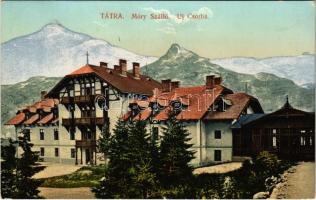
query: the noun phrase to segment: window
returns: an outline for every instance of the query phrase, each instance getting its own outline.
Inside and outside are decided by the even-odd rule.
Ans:
[[[45,150],[42,146],[40,149],[40,156],[44,156],[45,154]]]
[[[276,148],[277,146],[277,142],[275,134],[272,138],[273,141],[272,142],[273,147]]]
[[[215,150],[214,153],[214,160],[217,161],[221,161],[221,150]]]
[[[76,153],[74,148],[71,148],[71,158],[75,158]]]
[[[40,140],[44,140],[44,129],[40,129]]]
[[[57,148],[55,148],[55,157],[59,157],[59,149]]]
[[[54,130],[54,140],[59,140],[59,133],[57,128],[55,129]]]
[[[158,140],[159,132],[159,128],[157,127],[153,127],[152,132],[152,137],[153,141],[154,141]]]
[[[305,146],[306,144],[306,138],[302,136],[300,138],[300,144],[301,146]]]
[[[74,131],[70,131],[70,140],[75,140],[75,135]]]
[[[221,139],[221,131],[219,130],[215,130],[215,139]]]
[[[23,133],[29,142],[31,140],[30,135],[30,129],[25,129],[24,128]]]

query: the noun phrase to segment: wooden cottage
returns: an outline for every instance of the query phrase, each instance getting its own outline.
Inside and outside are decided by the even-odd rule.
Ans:
[[[315,149],[315,113],[307,112],[293,108],[289,103],[287,98],[286,102],[282,108],[270,114],[259,114],[245,115],[232,125],[233,133],[233,152],[234,156],[250,156],[258,153],[264,150],[277,154],[279,158],[298,160],[307,160],[314,159]]]

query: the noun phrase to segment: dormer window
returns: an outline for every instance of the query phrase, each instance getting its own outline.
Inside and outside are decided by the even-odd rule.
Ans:
[[[55,107],[53,110],[53,116],[56,118],[58,115],[58,111]]]
[[[224,112],[232,105],[231,101],[222,97],[216,102],[217,103],[213,106],[213,110],[216,111],[220,112]]]
[[[39,119],[42,119],[43,117],[43,112],[44,114],[43,110],[40,110],[39,113]]]

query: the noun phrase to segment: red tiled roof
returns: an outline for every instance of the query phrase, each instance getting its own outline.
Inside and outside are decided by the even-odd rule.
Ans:
[[[224,99],[230,100],[232,103],[232,105],[227,108],[226,111],[222,112],[208,112],[204,118],[206,120],[210,120],[237,119],[247,107],[252,100],[256,100],[255,98],[245,93],[236,93],[232,94],[228,94],[224,96]]]
[[[58,122],[58,117],[56,118],[55,118],[50,122],[53,124]]]
[[[154,120],[159,121],[163,121],[168,119],[170,111],[171,111],[171,107],[167,106],[169,107],[167,107],[158,113],[154,118]]]
[[[170,111],[172,110],[171,102],[178,101],[182,102],[182,108],[177,116],[177,119],[182,120],[197,120],[202,118],[209,109],[210,107],[221,94],[231,93],[233,92],[224,87],[220,85],[216,85],[213,89],[208,89],[204,86],[186,87],[177,88],[170,92],[161,93],[156,90],[154,91],[154,95],[147,100],[147,102],[156,102],[160,104],[163,108],[153,119],[158,121],[162,121],[168,119]],[[144,110],[140,114],[140,115],[144,114],[146,117],[140,117],[146,119],[150,116],[151,112],[149,114],[148,109],[146,115]],[[138,115],[133,118],[136,119],[140,116]]]
[[[21,112],[19,113],[14,117],[12,118],[7,122],[6,121],[5,125],[15,125],[19,124],[23,122],[25,118],[25,113]]]
[[[144,120],[147,120],[150,116],[152,112],[152,109],[149,107],[143,110],[134,117],[134,120],[142,120],[140,121]]]
[[[39,121],[36,123],[41,124],[46,124],[51,121],[54,117],[53,113],[51,113],[47,115]]]
[[[123,121],[129,120],[127,119],[130,117],[132,113],[133,112],[129,111],[128,112],[124,114],[121,118]]]
[[[48,96],[54,96],[54,91],[57,90],[64,80],[70,77],[86,74],[94,74],[117,89],[122,92],[139,94],[152,95],[154,88],[161,88],[161,84],[158,81],[154,80],[147,76],[141,75],[139,79],[135,79],[132,73],[127,72],[127,76],[123,76],[116,70],[98,66],[90,65],[86,65],[68,75],[61,80],[48,94]]]
[[[8,121],[5,125],[18,125],[22,123],[26,125],[30,125],[35,123],[38,121],[39,117],[38,110],[43,110],[47,115],[38,122],[38,123],[42,124],[46,124],[53,120],[53,116],[52,112],[52,108],[56,107],[59,103],[59,99],[43,99],[29,106],[27,106],[19,111],[17,115]],[[27,120],[26,119],[26,113],[28,113],[32,116]],[[57,120],[58,122],[58,117]]]
[[[36,122],[39,118],[39,114],[35,114],[32,116],[27,120],[22,124],[29,125],[30,125]]]
[[[224,87],[217,85],[216,87],[211,90],[206,90],[206,86],[201,86],[200,88],[196,87],[195,89],[192,88],[191,90],[185,89],[182,94],[187,94],[188,98],[190,99],[188,107],[182,111],[181,111],[179,115],[177,115],[177,119],[181,120],[192,120],[201,119],[205,113],[224,90]],[[197,91],[194,94],[193,91]]]

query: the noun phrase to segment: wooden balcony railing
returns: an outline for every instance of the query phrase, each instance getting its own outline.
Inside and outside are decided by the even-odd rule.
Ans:
[[[68,104],[73,103],[74,97],[61,97],[61,104]]]
[[[74,119],[63,118],[62,121],[62,125],[65,126],[69,126],[73,124],[74,123]]]
[[[95,95],[84,95],[80,96],[75,96],[74,98],[74,102],[77,103],[93,103],[95,100]]]
[[[96,147],[96,140],[91,140],[85,139],[87,140],[76,140],[76,147]]]
[[[78,125],[101,125],[101,126],[105,123],[105,119],[101,117],[83,117],[81,118],[76,118],[72,119],[64,118],[62,120],[62,125],[66,126],[70,126],[71,124]]]

